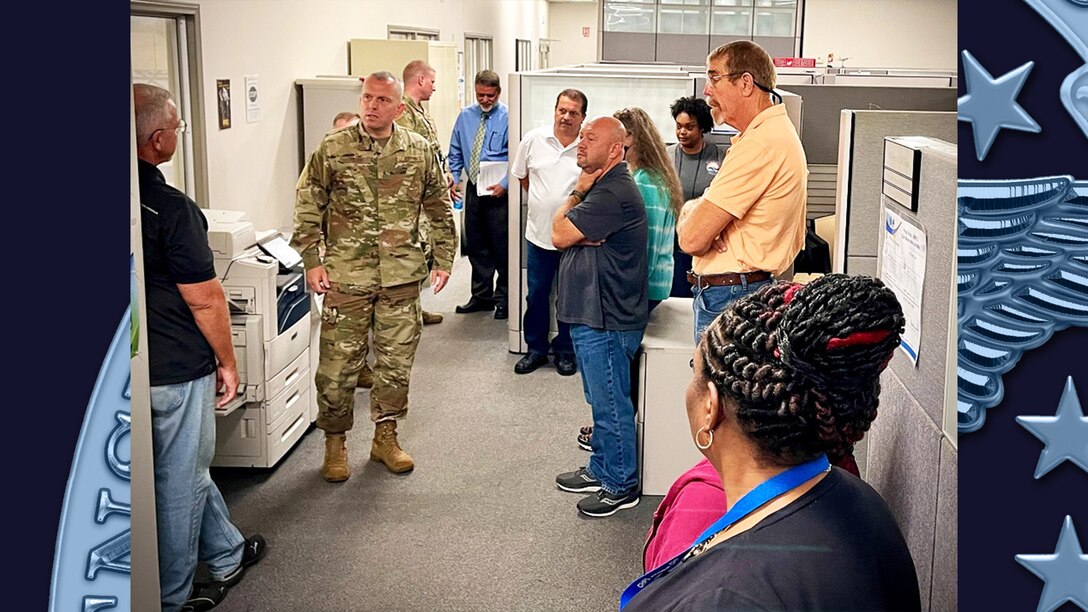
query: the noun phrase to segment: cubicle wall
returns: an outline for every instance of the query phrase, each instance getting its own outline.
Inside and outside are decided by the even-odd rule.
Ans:
[[[509,74],[508,101],[510,110],[509,151],[512,160],[523,135],[533,128],[553,124],[556,96],[565,88],[577,88],[588,98],[588,118],[611,114],[624,106],[637,105],[646,111],[667,141],[675,130],[669,107],[679,97],[694,95],[694,79],[678,66],[650,67],[612,67],[602,70],[596,65],[521,73]],[[509,351],[522,354],[527,351],[522,328],[525,296],[527,292],[525,224],[527,217],[527,204],[524,193],[512,180],[509,196],[509,303]],[[556,330],[553,313],[552,330]]]
[[[564,88],[580,89],[588,98],[587,118],[608,115],[626,106],[637,105],[648,113],[667,144],[676,142],[675,127],[669,108],[677,98],[702,94],[704,75],[689,71],[698,67],[633,65],[627,66],[586,65],[509,74],[508,87],[504,91],[510,108],[509,151],[512,160],[523,134],[534,128],[553,125],[556,97]],[[524,298],[527,292],[525,224],[527,217],[527,204],[522,190],[514,186],[509,193],[509,233],[508,260],[510,273],[509,302],[509,350],[518,354],[527,351],[522,332]],[[791,120],[800,132],[803,100],[794,93],[783,92],[783,103]],[[716,130],[708,136],[711,141],[727,145],[734,130]],[[553,316],[552,331],[557,330]]]
[[[808,163],[809,172],[807,205],[809,219],[835,213],[836,191],[840,145],[839,116],[843,109],[874,110],[956,111],[956,90],[949,77],[918,77],[914,86],[903,86],[911,77],[839,75],[831,74],[810,77],[818,82],[811,84],[797,83],[811,75],[802,73],[784,76],[780,89],[798,94],[804,101],[801,136]],[[849,84],[858,79],[873,79],[873,82],[862,86]],[[920,133],[945,138],[945,133]],[[956,139],[954,130],[948,138]],[[879,155],[873,160],[879,166]]]
[[[854,86],[835,83],[831,85],[784,85],[780,88],[800,95],[804,101],[802,141],[809,164],[836,164],[838,159],[838,130],[840,113],[844,109],[867,110],[957,111],[957,90],[953,87],[908,87],[889,85]]]
[[[837,232],[832,259],[832,270],[854,274],[875,274],[881,228],[880,201],[882,185],[883,151],[885,136],[927,136],[954,143],[957,137],[957,121],[955,112],[929,112],[842,110],[835,114],[839,134],[836,140],[840,143],[834,197]],[[810,126],[807,99],[805,109],[806,129]]]
[[[924,610],[956,610],[957,542],[957,461],[955,376],[956,372],[955,253],[957,160],[955,146],[930,138],[916,138],[907,143],[920,154],[917,175],[917,212],[881,196],[880,219],[891,210],[906,222],[925,231],[925,272],[921,293],[920,340],[916,366],[901,348],[882,377],[879,414],[867,435],[868,455],[863,478],[885,497],[907,540],[917,569]],[[878,258],[877,273],[884,279],[893,271],[883,269],[883,254]],[[878,245],[878,254],[885,241],[882,235]]]

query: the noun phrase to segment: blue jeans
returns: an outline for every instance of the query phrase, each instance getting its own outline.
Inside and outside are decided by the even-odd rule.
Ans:
[[[150,387],[158,545],[162,610],[168,612],[178,610],[188,600],[198,560],[206,563],[213,579],[220,580],[240,565],[245,539],[231,522],[225,502],[208,472],[215,450],[215,422],[214,409],[216,374],[212,374],[184,383]]]
[[[750,282],[743,276],[741,285],[723,286],[711,286],[703,288],[692,285],[694,318],[695,322],[694,341],[698,344],[704,330],[723,312],[734,302],[748,294],[754,292],[764,285],[774,282],[774,278]]]
[[[593,433],[591,440],[593,452],[588,468],[589,473],[601,482],[602,489],[613,495],[624,494],[637,489],[639,485],[635,414],[631,398],[631,363],[641,342],[644,330],[624,331],[607,331],[583,325],[571,325],[571,334],[585,396],[592,409]]]
[[[527,301],[523,324],[529,352],[544,355],[549,352],[549,335],[552,286],[558,270],[561,252],[544,249],[530,242],[527,245]],[[570,355],[573,351],[569,325],[560,321],[558,325],[558,334],[551,342],[551,350],[557,357],[564,354]]]

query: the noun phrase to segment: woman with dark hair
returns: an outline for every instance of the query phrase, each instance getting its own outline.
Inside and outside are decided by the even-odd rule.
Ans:
[[[773,609],[804,610],[920,610],[920,597],[914,563],[896,521],[880,495],[863,481],[829,464],[828,455],[841,455],[863,436],[876,416],[881,373],[892,358],[904,326],[903,312],[894,294],[875,278],[832,274],[803,285],[788,283],[769,284],[738,301],[710,324],[694,353],[693,377],[686,394],[688,418],[695,443],[720,475],[727,501],[727,513],[703,533],[689,549],[630,585],[620,604],[625,611]]]
[[[714,122],[709,105],[704,99],[692,96],[678,99],[669,107],[675,123],[677,144],[667,146],[667,154],[679,177],[684,202],[701,196],[719,169],[724,152],[718,145],[707,141],[704,136],[713,129]],[[678,239],[674,237],[673,255],[674,259],[674,269],[671,296],[682,297],[692,297],[692,289],[685,273],[692,268],[692,257],[679,248]]]

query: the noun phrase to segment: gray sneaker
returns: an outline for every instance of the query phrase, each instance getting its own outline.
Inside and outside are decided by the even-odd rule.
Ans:
[[[585,497],[577,503],[577,510],[584,515],[592,517],[607,517],[623,509],[631,508],[639,504],[640,498],[638,488],[627,493],[618,495],[610,494],[603,490],[599,490],[595,494]]]
[[[570,492],[583,493],[587,493],[596,492],[601,490],[601,482],[590,475],[585,467],[582,467],[573,472],[562,473],[556,477],[556,484],[559,489]]]

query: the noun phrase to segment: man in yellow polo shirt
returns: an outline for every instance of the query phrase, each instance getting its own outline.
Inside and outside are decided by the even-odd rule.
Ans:
[[[707,81],[703,92],[716,117],[738,130],[721,167],[702,197],[686,203],[676,224],[681,249],[693,256],[693,270],[687,276],[693,286],[696,342],[704,329],[733,302],[769,282],[792,266],[795,257],[804,245],[808,170],[806,157],[797,133],[782,104],[774,104],[776,75],[772,59],[762,47],[750,41],[736,41],[716,48],[707,58]]]

